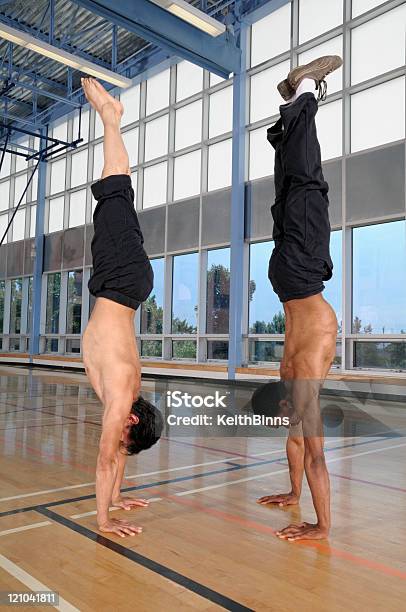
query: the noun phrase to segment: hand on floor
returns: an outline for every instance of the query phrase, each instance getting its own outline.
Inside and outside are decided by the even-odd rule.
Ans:
[[[291,505],[297,505],[299,502],[299,497],[291,492],[289,493],[284,493],[265,496],[261,497],[262,498],[257,499],[257,503],[262,505],[273,504],[277,504],[281,507]]]
[[[120,508],[126,510],[130,510],[136,507],[146,507],[149,505],[149,501],[144,499],[138,499],[127,496],[120,496],[112,501],[112,506]]]
[[[133,536],[142,532],[142,527],[137,526],[124,520],[116,519],[110,519],[99,526],[99,531],[104,532],[113,533],[119,535],[120,537]]]

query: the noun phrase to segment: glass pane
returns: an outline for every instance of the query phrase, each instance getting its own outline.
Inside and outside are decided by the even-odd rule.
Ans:
[[[196,359],[196,341],[192,340],[176,340],[172,342],[172,355],[174,359]]]
[[[172,333],[185,333],[189,334],[197,332],[198,302],[198,253],[191,253],[185,255],[175,256],[173,260],[172,312]]]
[[[140,93],[140,85],[121,91],[120,100],[124,107],[124,112],[122,122],[123,125],[127,125],[136,121],[138,121],[139,117]]]
[[[11,154],[9,153],[5,153],[3,161],[3,164],[1,168],[0,174],[0,178],[3,178],[10,175],[11,161]]]
[[[249,360],[251,363],[260,362],[267,362],[280,363],[283,355],[284,343],[283,341],[261,341],[251,340],[249,343]]]
[[[144,169],[144,185],[143,204],[143,208],[146,208],[166,203],[167,199],[167,161],[148,167]]]
[[[353,152],[400,139],[405,138],[405,78],[401,77],[371,88],[351,96],[351,151]],[[388,101],[390,101],[390,112],[388,112]]]
[[[200,100],[176,110],[175,137],[175,150],[179,150],[202,141],[202,101]]]
[[[12,226],[12,240],[15,241],[23,240],[25,236],[25,225],[26,209],[24,208],[18,210],[15,215]]]
[[[47,353],[57,353],[58,351],[58,339],[54,338],[47,338],[45,341],[44,352]]]
[[[66,339],[66,353],[80,354],[81,350],[81,342],[79,338],[78,339],[74,339],[70,338],[72,339]]]
[[[61,140],[66,142],[67,140],[67,121],[65,120],[53,126],[52,133],[52,137],[56,139]]]
[[[15,177],[15,186],[14,201],[14,205],[17,205],[21,198],[21,204],[25,204],[27,200],[27,194],[26,190],[27,184],[27,175],[26,173]]]
[[[145,126],[145,161],[147,161],[167,154],[168,150],[168,135],[169,115],[167,114],[152,121],[147,122]]]
[[[232,130],[233,104],[233,100],[232,87],[230,86],[210,95],[209,120],[209,139],[214,137]]]
[[[9,221],[7,212],[4,214],[0,215],[0,238],[1,240],[7,227]],[[8,233],[4,240],[3,244],[7,243],[10,232],[8,232]]]
[[[229,328],[229,312],[230,290],[230,248],[212,250],[208,252],[207,279],[207,309],[206,314],[207,318],[206,327],[206,333],[211,334],[224,333],[228,334]]]
[[[35,201],[37,200],[38,190],[38,170],[36,170],[33,175],[31,182],[31,201]],[[31,177],[32,172],[32,168],[30,168],[29,172]]]
[[[71,156],[71,187],[75,187],[83,184],[87,182],[87,169],[88,153],[87,148]]]
[[[405,39],[406,5],[404,4],[356,28],[351,31],[351,80],[353,84],[363,81],[401,66],[405,63]],[[371,44],[371,41],[379,41],[379,44]]]
[[[176,71],[177,76],[176,89],[176,101],[182,100],[201,91],[203,84],[203,69],[196,65],[187,61],[184,61],[177,64]]]
[[[15,172],[18,172],[27,168],[27,162],[24,156],[19,155],[15,155]],[[18,143],[24,147],[28,147],[29,145],[29,139],[28,137],[22,140]],[[19,153],[23,153],[28,154],[28,152],[25,152],[24,149],[17,147],[16,149]]]
[[[209,191],[226,187],[231,185],[232,173],[232,140],[228,138],[228,140],[220,142],[209,147],[208,180],[208,189]]]
[[[329,0],[327,4],[324,0],[299,0],[299,39],[300,43],[313,38],[341,24],[343,20],[343,0]]]
[[[225,79],[219,76],[214,73],[210,72],[209,75],[209,79],[210,87],[214,87],[216,85],[225,81]]]
[[[63,196],[49,200],[49,216],[48,231],[49,233],[57,231],[63,229],[64,221],[64,196]]]
[[[352,16],[353,18],[376,7],[384,2],[384,0],[352,0]]]
[[[104,127],[100,117],[98,113],[95,112],[95,124],[94,135],[94,139],[96,139],[102,136],[103,136],[104,131]]]
[[[249,333],[260,334],[283,334],[285,330],[285,318],[282,306],[276,294],[273,292],[271,284],[268,278],[268,266],[274,243],[270,241],[260,243],[252,244],[250,248],[250,270],[249,293]]]
[[[147,80],[147,95],[146,114],[149,115],[169,105],[169,100],[170,68],[163,71],[152,77]]]
[[[22,345],[23,344],[20,340],[20,338],[11,338],[10,336],[9,343],[9,350],[12,352],[23,350]]]
[[[2,181],[0,184],[0,210],[6,210],[10,207],[9,206],[10,180],[5,180],[7,181]]]
[[[164,271],[165,263],[163,258],[152,259],[151,264],[154,274],[154,287],[152,292],[145,302],[143,302],[141,309],[141,334],[162,334],[163,330],[163,317],[164,295]]]
[[[285,79],[290,69],[290,62],[286,61],[279,64],[252,76],[250,80],[250,122],[253,123],[262,119],[269,117],[278,113],[280,105],[286,103],[280,95],[277,89],[277,85],[281,80]]]
[[[93,180],[97,180],[101,178],[104,163],[103,150],[103,141],[93,147]]]
[[[82,300],[82,295],[83,273],[81,269],[77,271],[72,271],[68,272],[68,283],[67,306],[66,334],[81,334],[81,322]]]
[[[268,15],[253,24],[251,30],[251,66],[254,66],[289,50],[291,37],[291,6],[288,2],[286,5]]]
[[[333,277],[325,283],[325,289],[323,293],[324,298],[328,301],[336,312],[339,328],[339,332],[341,332],[342,322],[342,230],[338,230],[331,233],[330,242],[330,252],[334,267],[333,272]]]
[[[201,185],[201,149],[188,154],[176,157],[174,161],[174,200],[176,200],[189,197],[200,193]]]
[[[326,42],[316,46],[305,52],[300,54],[298,60],[298,64],[306,64],[321,56],[328,55],[336,55],[343,56],[343,36],[338,36]],[[343,70],[342,67],[328,76],[328,93],[330,94],[342,89]]]
[[[2,334],[4,329],[4,315],[5,295],[5,281],[0,281],[0,334]]]
[[[32,205],[30,211],[30,222],[29,237],[35,237],[36,225],[36,217],[37,205]]]
[[[274,173],[274,165],[275,153],[273,148],[267,140],[267,132],[265,127],[260,128],[249,132],[249,179],[254,180],[261,177],[273,175]]]
[[[54,274],[49,274],[47,278],[47,295],[46,318],[46,324],[45,329],[46,333],[59,333],[59,320],[61,273],[56,273]]]
[[[131,178],[132,186],[134,193],[134,207],[137,208],[137,197],[138,177],[138,171],[133,171],[131,174]]]
[[[141,343],[141,357],[147,357],[162,358],[162,341],[158,340],[143,340]]]
[[[77,191],[70,193],[69,219],[69,227],[80,226],[85,224],[86,202],[86,189]]]
[[[89,110],[83,111],[82,109],[81,117],[80,136],[83,140],[83,143],[87,143],[89,136],[89,124],[90,114]],[[79,111],[75,111],[73,122],[73,140],[76,140],[79,136]]]
[[[139,132],[138,128],[136,128],[122,133],[122,137],[123,141],[128,153],[129,159],[129,163],[130,167],[137,165],[138,161],[138,136]]]
[[[321,157],[323,161],[332,158],[342,156],[342,101],[339,100],[320,107],[316,116],[317,133],[321,149]]]
[[[402,370],[406,370],[406,342],[354,342],[354,367],[365,368],[369,368]]]
[[[228,341],[207,341],[207,360],[228,360]]]
[[[11,280],[11,292],[10,315],[10,334],[21,334],[21,322],[22,300],[22,278],[19,278]]]
[[[406,221],[397,221],[388,223],[357,228],[353,228],[353,333],[397,334],[406,332],[406,268],[404,264],[406,260]]]
[[[28,282],[28,295],[27,316],[27,323],[26,325],[27,333],[31,333],[32,319],[33,295],[33,277],[29,277]]]
[[[58,193],[65,190],[65,180],[66,158],[61,159],[61,160],[54,162],[50,165],[51,178],[50,183],[50,194]]]

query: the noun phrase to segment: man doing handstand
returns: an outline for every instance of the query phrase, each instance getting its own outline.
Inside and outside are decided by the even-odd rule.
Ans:
[[[342,60],[337,56],[326,56],[292,70],[285,81],[278,85],[278,90],[287,103],[280,107],[281,118],[268,131],[268,139],[275,150],[275,202],[272,207],[274,248],[269,264],[268,275],[273,287],[284,307],[286,322],[284,352],[280,368],[281,382],[267,384],[255,392],[252,401],[254,411],[289,415],[292,421],[287,444],[287,452],[292,488],[290,493],[262,497],[257,502],[261,504],[275,503],[281,506],[297,504],[301,493],[303,474],[306,473],[317,517],[317,524],[303,523],[289,526],[276,533],[280,538],[292,540],[326,538],[330,528],[330,487],[323,449],[323,433],[319,409],[319,392],[334,359],[336,347],[337,323],[335,312],[322,296],[323,282],[331,278],[333,265],[329,253],[330,229],[328,210],[328,186],[322,174],[320,147],[317,136],[315,119],[318,108],[318,100],[326,97],[325,76],[341,66]],[[317,89],[319,93],[317,101],[314,93]]]
[[[123,537],[139,533],[142,529],[127,521],[109,518],[109,505],[117,506],[128,510],[133,507],[149,505],[147,501],[122,496],[120,492],[127,456],[149,448],[159,440],[163,425],[162,416],[155,407],[140,396],[141,370],[134,329],[135,310],[146,300],[153,287],[153,271],[143,247],[143,238],[134,206],[134,193],[131,186],[129,159],[120,133],[120,123],[123,112],[122,104],[114,98],[94,78],[82,78],[82,85],[87,99],[100,116],[104,127],[104,165],[101,179],[92,185],[92,192],[98,202],[94,214],[94,236],[92,241],[93,273],[89,282],[89,292],[96,297],[96,302],[83,337],[83,359],[87,375],[104,408],[103,419],[96,473],[97,522],[101,531],[114,533]]]

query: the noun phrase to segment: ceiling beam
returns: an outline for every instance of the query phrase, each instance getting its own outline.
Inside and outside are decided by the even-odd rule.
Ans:
[[[234,37],[229,31],[215,38],[202,31],[157,5],[147,0],[113,0],[74,0],[75,3],[150,42],[157,45],[170,54],[183,58],[217,74],[224,78],[228,78],[230,74],[240,70],[241,54]]]

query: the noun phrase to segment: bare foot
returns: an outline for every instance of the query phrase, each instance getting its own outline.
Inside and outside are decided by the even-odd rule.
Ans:
[[[123,106],[120,101],[111,96],[97,80],[91,77],[86,77],[81,79],[82,86],[87,99],[91,105],[99,114],[104,123],[111,121],[119,122],[124,111]]]

